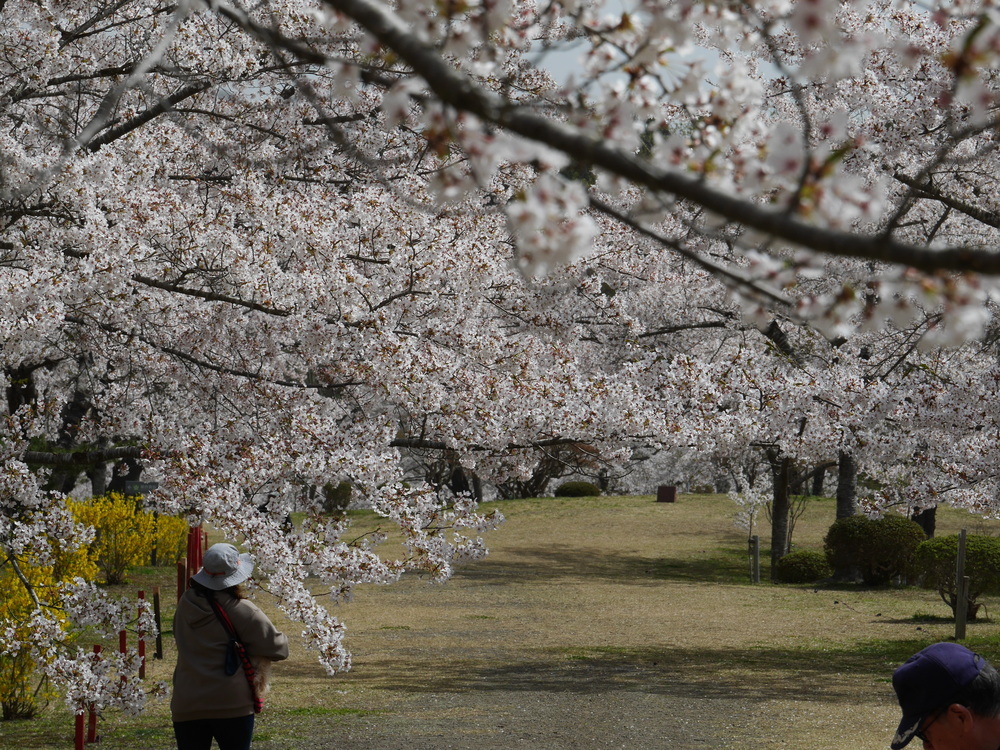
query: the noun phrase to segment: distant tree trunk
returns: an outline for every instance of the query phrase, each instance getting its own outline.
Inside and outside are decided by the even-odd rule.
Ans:
[[[841,451],[839,455],[838,470],[838,478],[836,518],[846,518],[857,514],[856,493],[857,467],[852,454]]]
[[[825,477],[828,467],[825,465],[816,467],[814,471],[811,492],[811,496],[818,496],[822,495]]]
[[[61,424],[56,442],[56,446],[63,451],[70,451],[75,445],[80,425],[91,407],[89,397],[78,388],[73,391],[72,398],[64,404],[60,414]],[[79,476],[81,472],[79,468],[67,468],[54,470],[46,483],[47,488],[65,494],[71,493],[75,487]]]
[[[106,463],[102,462],[96,464],[86,471],[91,483],[91,493],[93,497],[100,497],[106,494],[107,482],[106,467]]]
[[[773,479],[773,495],[771,515],[771,576],[773,581],[777,565],[777,561],[788,552],[789,542],[788,534],[789,528],[790,502],[789,481],[790,459],[779,457],[776,452],[769,452],[769,459],[771,464]]]
[[[841,451],[839,455],[836,518],[840,519],[857,515],[856,490],[857,467],[853,455]],[[848,565],[833,569],[832,581],[843,582],[851,582],[859,580],[859,571],[856,566]]]
[[[65,494],[71,493],[75,487],[80,472],[70,469],[57,469],[52,471],[43,485],[45,490],[53,491]]]
[[[936,514],[937,506],[927,508],[913,514],[912,518],[924,531],[928,538],[933,538],[935,533],[936,525]]]
[[[449,484],[450,489],[455,493],[469,493],[476,502],[482,502],[483,498],[482,487],[481,481],[476,473],[468,471],[459,465],[454,467]]]
[[[463,493],[468,493],[470,490],[470,483],[465,471],[459,464],[453,467],[448,484],[452,492],[456,494]]]
[[[139,481],[143,468],[142,464],[137,460],[130,458],[125,458],[124,460],[114,465],[112,469],[112,477],[106,488],[108,492],[115,492],[125,494],[126,490],[126,482],[131,481]]]

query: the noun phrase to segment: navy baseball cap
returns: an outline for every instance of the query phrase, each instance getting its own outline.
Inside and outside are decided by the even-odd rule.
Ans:
[[[976,677],[987,663],[982,657],[957,643],[941,642],[929,646],[911,657],[894,672],[892,681],[903,715],[896,734],[891,743],[892,750],[899,750],[907,745],[916,734],[928,716],[952,703],[952,699]]]

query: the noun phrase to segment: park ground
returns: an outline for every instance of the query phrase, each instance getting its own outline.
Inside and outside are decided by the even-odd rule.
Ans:
[[[682,494],[676,503],[657,503],[651,496],[507,501],[498,504],[508,521],[488,538],[491,554],[441,586],[415,576],[389,587],[360,587],[353,601],[334,610],[346,623],[355,668],[331,679],[296,641],[295,630],[261,592],[257,600],[292,637],[293,658],[274,667],[272,692],[258,722],[255,750],[432,750],[641,748],[743,750],[873,750],[886,748],[899,715],[889,681],[891,670],[915,649],[955,635],[949,612],[933,590],[750,584],[746,532],[732,525],[735,506],[724,496]],[[172,746],[166,703],[158,702],[137,719],[110,712],[101,720],[101,749],[166,750]],[[0,723],[1,748],[72,748],[72,717],[55,703],[37,721]],[[795,546],[818,548],[836,510],[833,500],[815,499],[795,525]],[[1000,533],[1000,525],[952,509],[939,514],[939,533]],[[967,644],[1000,662],[1000,638],[988,616],[969,626]],[[170,569],[143,569],[135,572],[132,586],[150,586],[160,577],[164,593],[173,586]],[[165,633],[165,659],[150,663],[149,679],[169,680],[173,660],[169,632]],[[362,512],[356,522],[364,530],[376,521]]]

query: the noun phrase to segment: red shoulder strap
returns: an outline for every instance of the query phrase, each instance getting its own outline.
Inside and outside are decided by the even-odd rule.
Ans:
[[[245,647],[240,640],[230,619],[221,605],[211,596],[209,600],[217,617],[229,635],[235,643],[237,654],[239,655],[244,672],[251,691],[255,713],[260,713],[263,706],[263,701],[259,696],[254,682],[256,674],[256,670],[250,660]]]

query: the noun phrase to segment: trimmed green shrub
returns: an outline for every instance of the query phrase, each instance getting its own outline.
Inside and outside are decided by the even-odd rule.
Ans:
[[[553,494],[557,497],[580,497],[601,496],[600,488],[590,482],[582,481],[568,481],[558,486]]]
[[[912,571],[912,565],[915,552],[920,543],[927,539],[926,533],[915,521],[899,515],[888,515],[873,521],[873,536],[868,540],[874,551],[871,555],[872,569],[876,571],[875,577],[880,577],[883,584],[896,575],[909,575]]]
[[[790,552],[779,559],[776,565],[774,579],[782,583],[812,583],[829,577],[832,571],[824,553],[817,550],[801,549]]]
[[[860,563],[864,553],[862,552],[871,522],[865,515],[855,515],[849,517],[837,519],[830,527],[824,539],[824,553],[829,564],[836,571],[856,571],[860,569]]]
[[[887,584],[893,577],[910,573],[916,547],[927,537],[919,525],[909,519],[896,515],[889,515],[879,519],[871,519],[860,515],[836,520],[829,530],[824,541],[824,549],[828,563],[837,571],[853,569],[859,574],[863,583],[871,586]]]
[[[917,548],[914,561],[914,569],[921,579],[921,584],[926,588],[936,589],[944,602],[955,613],[957,608],[956,569],[958,542],[957,535],[938,537],[924,541]],[[1000,539],[977,535],[968,535],[966,541],[966,555],[964,573],[969,579],[966,615],[969,621],[975,620],[982,605],[980,599],[983,595],[1000,593]]]

